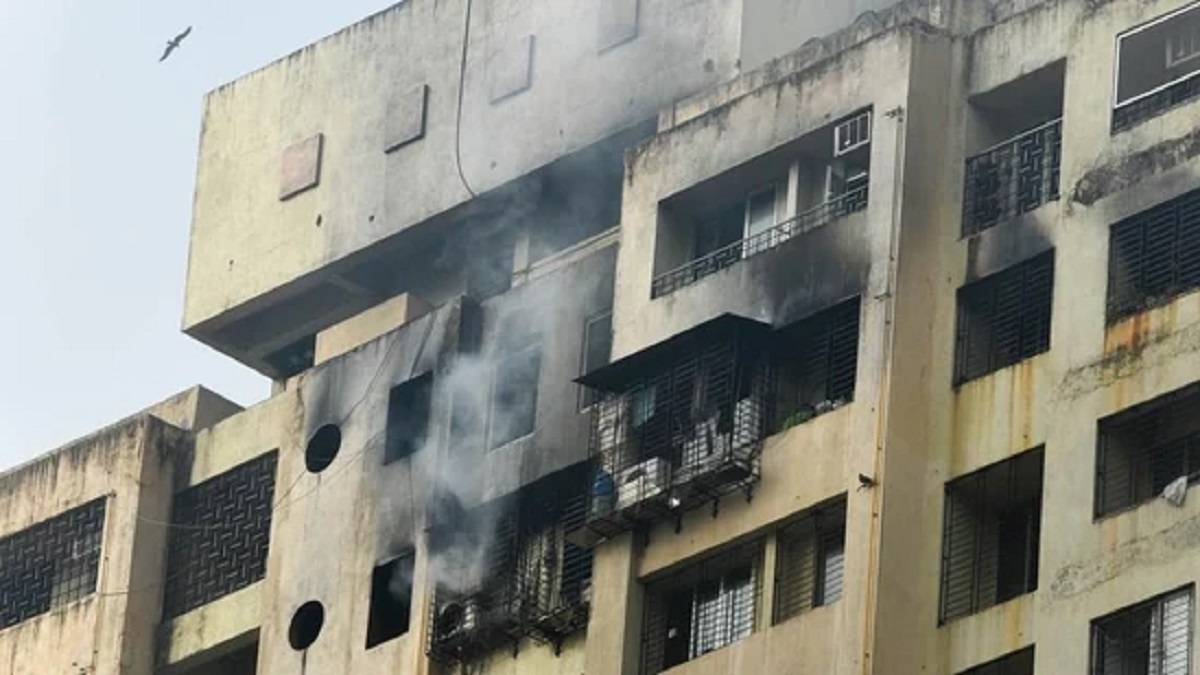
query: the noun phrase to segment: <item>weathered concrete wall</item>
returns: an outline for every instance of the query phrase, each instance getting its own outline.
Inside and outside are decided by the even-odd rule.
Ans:
[[[747,71],[756,68],[768,61],[793,50],[810,39],[822,37],[858,20],[869,21],[872,17],[861,17],[865,13],[873,13],[896,4],[902,0],[850,0],[846,2],[830,3],[824,0],[753,0],[744,4],[741,31],[741,67]]]

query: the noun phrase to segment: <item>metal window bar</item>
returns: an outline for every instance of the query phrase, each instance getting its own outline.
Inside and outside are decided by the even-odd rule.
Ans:
[[[789,240],[848,215],[865,209],[868,202],[868,185],[862,186],[851,190],[762,232],[724,246],[653,279],[651,290],[652,299],[665,296],[752,256],[777,247]]]
[[[12,626],[94,593],[96,589],[107,500],[99,499],[73,509],[0,539],[0,629]]]
[[[1131,315],[1161,304],[1178,295],[1200,287],[1200,190],[1195,190],[1114,224],[1110,231],[1109,273],[1107,299],[1107,319],[1110,324]]]
[[[973,235],[1049,202],[1058,200],[1060,195],[1061,118],[1025,132],[966,160],[964,187],[962,233],[964,237]]]
[[[1092,622],[1092,640],[1091,675],[1188,675],[1191,671],[1192,618],[1193,589],[1189,587],[1116,612]]]
[[[166,576],[163,600],[164,618],[174,618],[256,582],[264,577],[269,543],[276,476],[277,452],[271,452],[176,494],[173,500],[171,521],[173,525],[168,540]]]
[[[1049,349],[1052,313],[1054,270],[1054,251],[1049,251],[960,288],[958,292],[958,326],[956,352],[955,385],[960,384],[1015,364]]]
[[[646,585],[640,671],[642,675],[651,675],[693,659],[747,637],[756,630],[756,617],[761,597],[763,541],[760,539],[711,556]]]
[[[938,618],[942,623],[978,612],[1037,588],[1043,461],[1044,452],[1038,448],[949,482],[945,491],[940,613]]]
[[[1034,669],[1035,648],[1031,646],[1022,650],[1008,654],[1002,657],[959,673],[959,675],[1033,675]]]
[[[856,297],[802,321],[793,328],[784,330],[784,336],[779,342],[777,358],[780,390],[774,429],[786,428],[852,401],[856,384],[857,362],[860,326],[860,298]]]
[[[1200,430],[1190,419],[1199,394],[1193,392],[1170,405],[1157,406],[1133,416],[1100,421],[1097,448],[1095,516],[1099,518],[1154,500],[1172,482],[1185,477],[1190,485],[1200,481]]]
[[[778,624],[820,606],[836,602],[841,596],[844,580],[844,552],[846,505],[844,501],[835,504],[818,508],[778,531],[774,602],[772,623]]]
[[[1115,107],[1112,114],[1111,133],[1115,134],[1130,128],[1147,120],[1161,115],[1174,108],[1188,103],[1200,96],[1200,73],[1175,83],[1161,90]]]

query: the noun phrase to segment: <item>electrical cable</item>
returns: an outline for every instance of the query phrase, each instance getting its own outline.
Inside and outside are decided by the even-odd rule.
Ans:
[[[472,9],[472,0],[466,0],[462,45],[460,60],[456,109],[455,134],[455,146],[454,150],[456,167],[460,180],[472,199],[477,196],[466,178],[462,163],[461,148],[462,115],[465,84],[465,78],[470,32],[470,24]]]

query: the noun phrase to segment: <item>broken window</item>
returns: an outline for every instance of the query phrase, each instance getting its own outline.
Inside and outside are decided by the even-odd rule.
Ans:
[[[1126,675],[1133,673],[1148,675],[1187,675],[1190,671],[1192,634],[1193,590],[1191,586],[1121,610],[1092,622],[1092,654],[1090,675]]]
[[[777,557],[775,583],[774,623],[779,623],[817,607],[833,603],[841,597],[843,585],[846,504],[843,499],[832,504],[814,509],[796,521],[780,529],[777,535]]]
[[[0,539],[0,629],[6,628],[88,596],[96,591],[101,544],[105,520],[106,500],[98,499]]]
[[[777,407],[780,427],[786,429],[853,400],[856,379],[860,315],[860,299],[856,297],[783,329],[778,341],[779,401]]]
[[[646,600],[641,671],[645,675],[656,673],[698,657],[749,636],[754,630],[761,585],[761,564],[763,545],[761,540],[713,556],[649,584],[646,590]]]
[[[960,288],[958,292],[958,328],[956,354],[955,383],[960,384],[1015,364],[1049,349],[1054,272],[1054,251],[1049,251]]]
[[[386,436],[383,463],[388,464],[412,455],[420,449],[425,441],[428,429],[432,392],[432,373],[427,373],[393,388],[389,395]]]
[[[586,374],[607,364],[611,356],[612,340],[612,315],[610,310],[589,319],[585,323],[582,365],[582,374]],[[595,404],[599,399],[599,391],[581,386],[580,409],[586,409]]]
[[[1101,420],[1098,425],[1095,515],[1101,517],[1150,501],[1162,493],[1169,484],[1182,478],[1190,485],[1200,480],[1200,421],[1194,414],[1200,399],[1200,385],[1192,385]]]
[[[414,560],[414,551],[409,551],[394,559],[377,566],[373,569],[366,644],[368,649],[406,634],[409,628]]]
[[[1118,132],[1196,98],[1200,93],[1200,26],[1200,4],[1193,4],[1125,32],[1117,37],[1116,92],[1112,122],[1112,133]]]
[[[257,582],[264,577],[271,526],[277,452],[270,452],[208,480],[177,493],[173,500],[163,601],[163,618],[173,618]]]
[[[1109,276],[1107,296],[1108,322],[1112,322],[1165,302],[1171,298],[1200,287],[1200,190],[1195,190],[1114,224],[1110,231]]]
[[[1034,675],[1034,646],[1012,653],[1000,658],[959,673],[959,675]]]
[[[946,484],[943,541],[940,620],[944,622],[978,612],[1037,589],[1044,450],[1038,448],[956,479]]]

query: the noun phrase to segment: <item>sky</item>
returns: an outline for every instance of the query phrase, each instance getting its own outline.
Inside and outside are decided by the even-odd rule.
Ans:
[[[16,465],[200,383],[245,406],[269,395],[269,381],[180,331],[202,94],[394,3],[382,0],[0,0],[0,246],[0,352],[8,361],[0,382],[0,470]],[[191,24],[195,30],[165,63],[157,63],[167,40]]]

